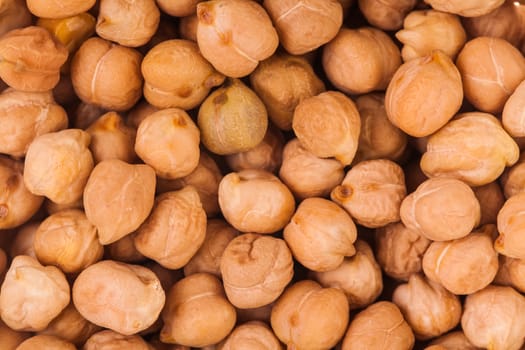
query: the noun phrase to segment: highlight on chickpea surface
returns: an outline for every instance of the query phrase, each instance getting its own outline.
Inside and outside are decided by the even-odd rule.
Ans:
[[[0,350],[197,350],[477,350],[525,350],[525,49],[525,1],[507,0],[0,0]]]

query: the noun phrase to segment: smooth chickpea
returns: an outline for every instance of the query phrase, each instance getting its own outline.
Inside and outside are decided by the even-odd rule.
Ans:
[[[333,189],[331,193],[332,200],[340,205],[349,212],[356,222],[366,227],[373,228],[384,226],[400,220],[399,211],[402,202],[406,195],[406,189],[403,171],[401,167],[392,161],[384,159],[363,161],[357,164],[348,171],[342,183]]]
[[[60,337],[49,335],[36,335],[27,339],[18,346],[15,350],[31,350],[35,349],[50,350],[76,350],[76,347],[71,343],[60,338]]]
[[[96,1],[94,0],[56,0],[48,1],[44,4],[37,0],[27,0],[27,5],[31,13],[38,17],[47,18],[61,18],[70,17],[81,13],[86,12],[94,6]]]
[[[7,350],[16,350],[17,346],[25,340],[31,336],[30,333],[16,331],[7,326],[0,318],[0,348]]]
[[[400,50],[389,36],[381,30],[371,27],[362,27],[355,29],[342,28],[334,39],[323,47],[322,60],[323,68],[330,82],[343,92],[349,94],[361,94],[386,89],[395,72],[401,64]]]
[[[5,0],[0,5],[0,36],[14,29],[20,28],[31,25],[32,21],[32,17],[27,7],[25,0]]]
[[[198,19],[197,34],[197,43],[202,54],[218,71],[227,76],[237,78],[250,74],[257,66],[259,62],[271,56],[278,47],[279,39],[276,31],[268,14],[263,7],[254,1],[234,0],[214,0],[197,3],[197,15]]]
[[[334,288],[324,288],[316,282],[309,280],[302,280],[288,287],[273,307],[271,315],[271,326],[278,338],[289,348],[329,349],[336,345],[343,337],[349,321],[349,309],[347,299],[341,290]]]
[[[164,325],[160,333],[160,340],[165,343],[176,344],[195,347],[202,347],[218,343],[228,336],[235,325],[236,319],[235,309],[226,298],[223,287],[218,279],[214,275],[203,273],[198,273],[186,277],[174,284],[167,294],[167,302],[162,314]]]
[[[41,222],[37,221],[31,221],[26,223],[19,227],[11,243],[9,251],[9,255],[13,257],[20,255],[26,255],[32,257],[36,259],[36,254],[34,250],[34,239],[37,230]]]
[[[506,256],[519,259],[525,259],[525,255],[523,249],[522,229],[523,225],[524,202],[525,192],[521,192],[506,200],[503,206],[500,210],[497,217],[497,227],[499,235],[494,244],[496,251]]]
[[[263,350],[279,350],[284,349],[272,330],[264,323],[259,321],[252,321],[240,325],[235,328],[226,339],[217,345],[216,350],[223,350],[246,349]]]
[[[124,349],[133,350],[150,350],[152,349],[140,335],[126,335],[120,334],[111,330],[103,330],[96,333],[89,337],[83,346],[82,350],[101,350],[99,349],[112,350]]]
[[[398,30],[403,24],[403,20],[412,9],[416,6],[417,2],[416,0],[371,0],[359,0],[358,2],[359,8],[368,22],[378,28],[385,30]]]
[[[167,14],[171,16],[181,17],[188,16],[196,13],[196,8],[198,3],[203,0],[180,0],[175,2],[170,0],[156,0],[157,4],[162,11]]]
[[[408,350],[413,348],[415,340],[413,331],[405,320],[399,308],[393,303],[386,301],[382,301],[373,304],[357,314],[351,322],[343,340],[341,350],[382,349],[388,344],[388,349],[397,350]]]
[[[505,0],[466,0],[468,1],[460,0],[425,0],[425,2],[431,6],[436,10],[447,12],[463,16],[464,17],[475,17],[484,15],[491,12],[499,7],[503,4]]]
[[[230,241],[223,252],[220,264],[220,269],[225,291],[229,301],[238,308],[255,308],[263,306],[275,301],[281,294],[294,275],[292,253],[283,239],[250,233],[246,233],[238,236]]]
[[[147,165],[139,164],[129,164],[116,159],[102,161],[97,164],[91,173],[84,190],[83,202],[87,218],[97,229],[100,242],[105,245],[114,242],[137,229],[149,215],[154,203],[155,187],[156,182],[154,170]]]
[[[474,187],[473,189],[474,193],[480,204],[481,213],[480,220],[480,225],[491,224],[497,224],[497,215],[499,211],[503,205],[505,201],[505,197],[503,192],[498,182],[495,181],[488,184],[482,186]]]
[[[261,170],[245,170],[237,173],[233,172],[224,176],[219,185],[218,198],[220,207],[225,218],[232,226],[242,232],[265,233],[273,233],[283,228],[289,221],[295,211],[295,201],[291,192],[275,175]]]
[[[11,329],[19,331],[40,331],[46,328],[53,319],[60,314],[70,301],[70,287],[63,273],[57,268],[53,266],[43,266],[34,258],[23,255],[14,257],[0,289],[0,315],[2,319]]]

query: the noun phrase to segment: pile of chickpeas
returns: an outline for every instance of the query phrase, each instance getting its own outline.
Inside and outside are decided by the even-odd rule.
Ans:
[[[0,350],[180,350],[184,349],[229,350],[348,350],[460,349],[525,350],[525,152],[525,13],[519,1],[491,0],[99,0],[0,0]]]

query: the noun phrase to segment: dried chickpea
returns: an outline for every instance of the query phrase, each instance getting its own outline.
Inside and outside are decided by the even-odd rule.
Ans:
[[[227,76],[237,78],[250,74],[257,66],[259,62],[271,56],[277,48],[279,41],[278,35],[268,14],[263,7],[253,0],[211,0],[197,4],[197,15],[198,19],[197,34],[197,43],[202,54],[218,71]]]
[[[440,285],[427,279],[419,274],[414,274],[409,278],[408,283],[399,285],[395,290],[392,297],[392,301],[399,307],[407,322],[413,330],[416,338],[422,340],[432,338],[443,334],[457,326],[460,321],[462,311],[462,307],[458,297],[450,292]]]
[[[100,242],[104,245],[112,243],[137,229],[149,215],[154,203],[155,185],[156,181],[154,170],[147,165],[139,164],[129,164],[116,159],[102,161],[97,164],[91,173],[85,187],[83,201],[86,215],[89,221],[97,227]]]
[[[32,350],[36,349],[47,350],[76,350],[76,347],[71,343],[56,336],[48,335],[36,335],[32,337],[27,339],[18,346],[15,350]]]
[[[21,225],[28,221],[40,208],[44,198],[38,195],[33,194],[25,185],[23,179],[24,174],[23,169],[24,165],[22,161],[16,161],[4,156],[0,156],[0,229],[4,229],[13,228]]]
[[[110,244],[105,246],[105,254],[108,259],[114,260],[122,262],[139,264],[144,262],[147,258],[141,253],[137,250],[134,242],[134,238],[136,235],[136,231],[130,234],[129,234]]]
[[[165,294],[156,275],[150,269],[137,265],[131,265],[110,260],[103,260],[87,267],[77,277],[72,288],[72,297],[75,307],[85,319],[99,326],[110,329],[125,335],[132,335],[147,328],[156,321],[164,305],[165,299]]]
[[[375,27],[385,30],[396,30],[402,27],[404,17],[417,5],[417,0],[359,0],[358,2],[359,8],[368,22]]]
[[[501,174],[506,166],[510,166],[518,161],[519,153],[518,145],[505,131],[498,120],[492,114],[477,112],[461,113],[429,138],[426,151],[421,158],[420,165],[424,173],[430,177],[451,177],[459,179],[471,186],[479,186],[487,184],[497,179]]]
[[[198,18],[196,13],[193,14],[188,16],[185,16],[179,19],[179,28],[180,37],[185,40],[189,40],[197,43],[197,36]],[[161,6],[160,5],[159,1],[156,2]],[[172,0],[165,0],[168,1]]]
[[[341,183],[345,175],[343,164],[336,159],[324,158],[320,158],[305,149],[301,144],[297,138],[292,139],[284,146],[282,158],[282,164],[279,171],[279,177],[299,200],[310,197],[327,197],[335,186]]]
[[[283,130],[292,130],[293,113],[296,107],[302,100],[319,94],[325,91],[325,86],[322,80],[317,76],[308,60],[303,57],[293,56],[286,54],[275,54],[260,63],[254,71],[249,75],[251,86],[264,103],[267,109],[270,120],[278,127]]]
[[[191,173],[198,165],[200,153],[199,149],[200,135],[199,130],[189,115],[181,109],[175,108],[163,109],[148,116],[140,123],[137,131],[135,143],[135,150],[138,156],[155,170],[158,176],[170,179],[173,179],[185,176]]]
[[[523,294],[525,291],[525,259],[519,259],[508,257],[504,255],[499,255],[499,269],[494,281],[495,284],[506,286],[510,286]]]
[[[497,215],[497,228],[500,236],[495,240],[494,247],[497,252],[506,256],[519,259],[525,259],[524,242],[522,238],[524,206],[525,192],[521,192],[507,199]]]
[[[26,339],[30,337],[30,333],[16,331],[7,326],[1,319],[0,321],[0,348],[4,350],[16,350],[17,346],[23,342]]]
[[[479,224],[480,216],[480,205],[472,189],[465,183],[459,180],[451,178],[431,178],[422,183],[415,191],[407,196],[400,205],[400,217],[405,226],[430,240],[439,241],[446,241],[465,237]]]
[[[295,259],[304,266],[313,271],[328,271],[333,270],[340,266],[346,257],[353,256],[356,252],[353,244],[357,237],[357,229],[352,219],[346,211],[330,200],[317,197],[312,197],[304,200],[300,203],[290,221],[283,230],[283,236]]]
[[[208,61],[202,56],[196,43],[188,40],[175,39],[163,41],[152,48],[145,56],[141,66],[141,70],[144,77],[144,96],[148,102],[159,108],[180,108],[186,110],[194,108],[200,105],[212,88],[222,84],[225,78],[222,74],[218,73]]]
[[[401,58],[400,51],[394,42],[384,31],[371,27],[362,27],[355,29],[342,28],[334,39],[324,46],[322,56],[322,64],[324,71],[331,83],[344,93],[353,94],[361,94],[373,91],[386,89],[395,72],[401,64]]]
[[[70,287],[63,273],[57,268],[53,266],[43,266],[36,259],[29,256],[20,255],[14,257],[0,289],[0,315],[2,319],[11,329],[19,331],[40,331],[46,328],[49,323],[70,303]]]
[[[255,350],[282,350],[283,348],[281,344],[273,332],[265,323],[258,321],[251,321],[240,325],[233,329],[233,330],[228,337],[216,346],[216,350],[252,349]]]
[[[238,173],[233,172],[224,176],[219,185],[218,196],[219,204],[225,219],[235,228],[242,232],[265,233],[273,233],[283,228],[289,221],[295,210],[295,201],[291,192],[276,176],[268,172],[260,170],[244,170]]]
[[[58,0],[46,1],[45,4],[37,0],[27,0],[27,5],[32,14],[38,17],[55,19],[69,17],[88,11],[95,5],[96,0]]]
[[[420,137],[431,135],[447,123],[458,111],[463,101],[463,87],[460,73],[450,58],[443,51],[437,50],[428,55],[413,59],[401,65],[392,78],[386,90],[385,101],[385,106],[388,117],[393,124],[411,136]]]
[[[467,36],[460,21],[460,17],[453,14],[432,10],[411,11],[404,20],[403,25],[403,29],[397,32],[395,36],[403,45],[401,52],[404,61],[429,55],[435,50],[440,50],[454,60],[461,49],[467,40]]]
[[[401,167],[394,162],[386,159],[373,160],[363,161],[357,164],[348,171],[342,183],[334,188],[331,193],[332,200],[340,205],[349,212],[356,222],[366,227],[373,228],[380,227],[400,220],[399,211],[402,202],[406,195],[406,189],[403,171]]]
[[[509,198],[516,194],[520,193],[525,191],[525,182],[524,178],[525,162],[525,156],[523,153],[518,161],[518,162],[511,166],[505,169],[502,175],[500,176],[499,181],[502,187],[505,198]]]
[[[218,343],[228,336],[235,325],[236,319],[235,309],[226,298],[221,282],[215,276],[205,273],[197,273],[184,278],[173,285],[167,295],[167,301],[162,313],[164,325],[160,333],[160,340],[164,343],[177,344],[195,347],[202,347]]]
[[[465,17],[475,17],[483,15],[488,13],[496,9],[502,5],[505,0],[451,0],[425,0],[425,2],[431,6],[436,10],[447,12],[459,15]]]
[[[488,184],[482,186],[474,187],[473,189],[474,193],[480,204],[481,213],[480,220],[480,225],[491,224],[496,224],[497,220],[497,215],[499,211],[505,202],[505,198],[503,192],[498,183],[495,181]]]
[[[14,257],[20,255],[26,255],[32,257],[36,259],[36,255],[33,244],[35,235],[38,228],[41,222],[37,221],[32,221],[27,223],[26,223],[19,227],[11,243],[9,251],[9,256]]]
[[[341,289],[347,297],[350,309],[366,307],[379,297],[383,289],[383,285],[381,269],[375,259],[374,254],[370,246],[364,240],[357,240],[355,243],[356,254],[345,259],[340,266],[332,270],[323,272],[311,271],[310,276],[324,287],[327,288],[331,287]]]
[[[68,51],[61,43],[54,38],[50,32],[43,28],[35,26],[29,26],[19,29],[14,29],[6,33],[0,37],[0,78],[8,85],[18,90],[33,92],[44,92],[53,89],[57,84],[60,78],[60,68],[66,61],[68,57]]]
[[[480,348],[476,347],[470,342],[462,331],[455,331],[439,337],[432,341],[430,345],[436,346],[440,346],[444,350],[453,350],[457,349],[468,350],[480,350]]]
[[[5,0],[0,3],[0,36],[8,32],[13,29],[20,28],[31,25],[32,21],[32,17],[26,5],[26,1],[22,0]]]
[[[424,254],[431,242],[430,240],[421,235],[416,231],[406,227],[402,222],[397,222],[375,229],[375,252],[377,261],[385,273],[395,279],[407,281],[411,275],[422,271],[422,259]]]
[[[482,112],[499,113],[503,110],[505,102],[517,87],[525,78],[525,59],[519,50],[504,39],[492,37],[477,37],[467,42],[462,49],[457,57],[456,64],[463,81],[465,98],[477,109]]]
[[[336,36],[343,22],[343,9],[341,4],[336,0],[289,0],[285,1],[277,0],[264,0],[263,5],[271,18],[279,35],[280,43],[291,55],[299,55],[310,52],[327,43]]]
[[[475,346],[483,348],[489,348],[495,350],[517,350],[521,348],[524,342],[525,326],[525,321],[520,317],[525,311],[525,298],[520,294],[510,287],[493,286],[491,285],[482,290],[467,296],[464,305],[464,312],[461,319],[461,325],[464,332],[469,341]]]
[[[324,288],[316,282],[309,280],[302,280],[288,287],[273,307],[271,315],[271,327],[279,339],[290,349],[329,349],[342,339],[347,327],[349,319],[349,309],[347,300],[343,292],[336,288]]]
[[[522,101],[525,96],[525,80],[519,84],[509,97],[505,103],[503,108],[501,121],[506,131],[513,137],[521,137],[525,136],[525,127],[523,121],[525,117],[524,107],[525,107]]]
[[[138,101],[142,94],[143,79],[140,69],[142,55],[134,49],[116,44],[98,37],[93,37],[84,41],[74,56],[71,63],[71,77],[74,89],[79,98],[85,103],[94,104],[107,110],[122,111],[129,109]]]
[[[94,164],[92,155],[88,147],[91,137],[87,132],[79,129],[66,129],[61,131],[46,133],[35,138],[28,148],[24,164],[24,182],[29,191],[36,195],[45,196],[54,202],[60,204],[72,203],[82,197],[82,193]]]
[[[137,335],[123,335],[111,330],[103,330],[96,333],[89,337],[82,348],[84,350],[116,350],[120,349],[137,350],[152,350],[141,336]]]
[[[206,214],[202,206],[197,190],[191,186],[185,186],[182,190],[163,193],[156,198],[155,204],[149,216],[137,230],[134,239],[136,249],[144,255],[154,260],[166,268],[173,269],[183,268],[193,256],[201,246],[204,241],[206,233]]]
[[[171,16],[180,17],[189,16],[196,13],[196,8],[198,3],[203,0],[180,0],[176,1],[166,0],[155,0],[160,9],[165,13]]]
[[[237,308],[255,308],[263,306],[275,301],[281,294],[294,275],[292,253],[283,239],[250,233],[244,233],[231,240],[226,247],[221,258],[220,269],[225,291],[229,301]]]
[[[341,350],[381,349],[402,350],[409,350],[413,348],[415,340],[414,335],[412,330],[405,320],[399,308],[393,303],[386,301],[382,301],[373,304],[357,314],[351,322],[343,340]]]

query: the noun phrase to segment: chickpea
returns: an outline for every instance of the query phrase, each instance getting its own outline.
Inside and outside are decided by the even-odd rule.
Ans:
[[[10,246],[9,255],[13,257],[20,255],[26,255],[32,257],[36,259],[36,254],[34,250],[34,239],[37,230],[41,222],[37,221],[32,221],[26,223],[19,227],[12,242]]]
[[[265,233],[273,233],[280,230],[290,221],[295,209],[295,201],[291,192],[277,177],[270,173],[260,170],[245,170],[237,173],[233,172],[224,176],[219,185],[218,198],[220,207],[225,218],[233,227],[242,232]]]
[[[148,258],[138,251],[135,245],[134,240],[136,235],[136,231],[123,237],[112,243],[105,246],[105,254],[108,259],[114,260],[127,263],[135,264],[144,263]]]
[[[347,300],[343,292],[335,288],[324,288],[316,282],[309,280],[302,280],[288,287],[273,307],[271,315],[271,326],[278,338],[289,348],[329,349],[336,345],[343,337],[349,321],[349,309]]]
[[[76,348],[73,344],[58,337],[50,335],[36,335],[27,339],[18,346],[15,350],[31,350],[35,349],[50,350],[75,350]]]
[[[512,94],[508,98],[504,105],[502,115],[502,122],[503,126],[508,133],[513,137],[521,137],[525,136],[525,129],[522,122],[523,117],[523,104],[522,100],[525,95],[525,81],[521,81]]]
[[[293,261],[291,252],[284,240],[278,238],[250,233],[246,233],[238,236],[229,242],[223,253],[220,264],[220,269],[225,291],[229,301],[237,308],[257,308],[268,304],[276,300],[293,277]]]
[[[475,346],[483,348],[491,348],[495,350],[505,349],[507,350],[520,349],[524,342],[523,334],[525,334],[525,322],[520,316],[525,310],[525,298],[520,294],[510,287],[493,286],[491,285],[478,292],[467,296],[464,305],[464,312],[461,319],[461,325],[464,332],[469,341]]]
[[[70,17],[90,10],[95,4],[96,0],[55,0],[49,1],[44,4],[37,0],[27,0],[27,5],[32,14],[38,17],[45,18],[61,18]]]
[[[358,2],[359,8],[368,22],[378,28],[385,30],[396,30],[402,27],[405,16],[416,6],[417,2],[416,0],[404,0],[400,1],[390,0],[385,1],[383,0],[359,0]]]
[[[265,323],[258,321],[251,321],[238,326],[233,330],[227,338],[217,345],[216,350],[229,350],[245,348],[246,349],[275,350],[282,350],[283,348],[281,344],[270,328]]]
[[[403,171],[401,167],[392,161],[384,159],[373,160],[362,161],[350,169],[347,173],[341,185],[337,186],[332,190],[331,195],[332,200],[340,205],[349,212],[356,222],[366,227],[373,228],[380,227],[400,220],[399,211],[402,202],[406,195],[406,190]]]
[[[497,215],[499,211],[505,202],[505,198],[502,190],[497,182],[491,182],[491,183],[473,188],[474,193],[480,204],[481,213],[480,220],[480,225],[491,224],[497,224]]]
[[[175,2],[170,0],[156,0],[157,4],[162,11],[167,14],[171,16],[181,17],[188,16],[196,13],[196,8],[198,3],[203,0],[180,0]]]
[[[166,305],[162,313],[164,325],[160,333],[160,340],[164,343],[177,344],[195,347],[202,347],[218,343],[228,336],[235,325],[236,319],[235,309],[226,298],[223,287],[218,279],[211,274],[203,273],[197,273],[184,278],[173,285],[168,293]]]
[[[212,0],[202,2],[197,4],[197,15],[198,19],[197,34],[197,42],[202,55],[220,72],[228,77],[238,78],[248,75],[256,68],[259,62],[271,56],[278,47],[279,39],[276,31],[268,14],[263,7],[254,1],[234,0]]]
[[[32,19],[31,13],[30,13],[24,0],[4,0],[0,5],[0,36],[14,29],[20,28],[31,25]]]
[[[504,255],[499,255],[499,269],[494,281],[495,284],[506,286],[510,286],[522,293],[525,292],[525,259],[518,259],[509,257]]]
[[[154,203],[155,186],[156,182],[154,170],[147,165],[140,164],[134,165],[115,159],[101,161],[97,164],[91,173],[85,187],[83,201],[86,215],[89,221],[97,227],[100,244],[104,245],[112,243],[137,229],[143,223],[150,213]]]
[[[525,259],[525,255],[523,251],[523,241],[521,238],[522,233],[523,211],[525,192],[521,192],[506,200],[503,206],[500,210],[497,217],[497,228],[500,236],[495,240],[494,247],[497,252],[506,256],[519,259]]]
[[[85,343],[82,350],[97,350],[101,349],[112,350],[122,349],[137,350],[151,350],[151,349],[142,337],[138,335],[123,335],[111,330],[102,330],[92,335]]]
[[[394,42],[384,31],[371,27],[361,27],[356,29],[342,28],[334,39],[324,46],[322,56],[322,66],[330,82],[343,92],[349,94],[361,94],[385,89],[401,64],[401,52]]]
[[[197,43],[197,36],[198,18],[196,13],[193,14],[188,16],[181,17],[179,20],[179,28],[180,37],[185,40],[189,40]],[[160,7],[160,2],[157,0],[157,2]],[[171,1],[167,0],[165,1]]]
[[[5,350],[16,350],[19,344],[20,344],[26,339],[30,337],[30,333],[21,332],[13,330],[9,327],[0,319],[0,347]]]
[[[36,259],[29,256],[20,255],[14,257],[0,289],[0,315],[3,321],[12,329],[18,331],[40,331],[46,328],[49,323],[70,303],[70,287],[63,273],[57,268],[53,266],[43,266]]]
[[[351,322],[343,340],[341,350],[379,349],[408,350],[413,348],[415,340],[412,330],[404,318],[398,307],[393,303],[386,301],[382,301],[373,304],[357,314]]]
[[[457,0],[448,1],[442,0],[425,0],[425,2],[431,6],[436,10],[453,13],[460,15],[464,17],[475,17],[479,16],[484,15],[496,9],[502,5],[505,0],[469,0],[465,1]]]
[[[462,331],[455,331],[439,337],[432,341],[429,345],[439,346],[445,349],[443,350],[452,350],[456,349],[471,350],[480,350],[480,348],[476,347],[470,342]]]

